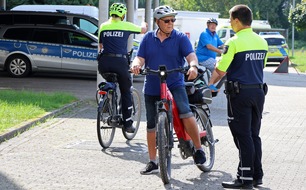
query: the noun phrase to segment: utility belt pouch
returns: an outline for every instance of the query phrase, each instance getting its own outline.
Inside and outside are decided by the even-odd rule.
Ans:
[[[233,83],[234,85],[234,90],[235,94],[239,94],[240,90],[240,87],[238,82],[237,81]]]
[[[228,95],[228,94],[232,94],[233,93],[234,87],[233,81],[226,81],[225,84],[225,88],[224,93]]]
[[[231,81],[227,81],[225,84],[225,89],[224,93],[227,94],[238,94],[240,91],[239,83],[237,81],[235,82]]]
[[[265,82],[263,85],[263,89],[265,96],[268,92],[268,86]]]

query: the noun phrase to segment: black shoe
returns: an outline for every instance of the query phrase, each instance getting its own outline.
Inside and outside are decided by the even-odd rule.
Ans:
[[[253,186],[255,186],[255,187],[263,184],[263,183],[262,179],[254,179],[253,182]]]
[[[201,165],[205,163],[206,161],[206,159],[204,151],[200,150],[198,150],[194,153],[193,158],[196,165]]]
[[[128,133],[134,133],[135,132],[135,128],[133,126],[133,121],[129,120],[130,121],[126,121],[124,122],[123,120],[123,123],[124,131]]]
[[[236,189],[253,189],[253,184],[244,184],[240,181],[242,180],[236,179],[234,181],[228,182],[222,182],[222,186],[225,188]]]
[[[151,161],[150,161],[143,170],[140,171],[141,174],[144,175],[154,174],[159,172],[158,167],[158,165]]]
[[[128,133],[134,133],[135,131],[135,129],[132,125],[128,127],[124,127],[124,130]]]

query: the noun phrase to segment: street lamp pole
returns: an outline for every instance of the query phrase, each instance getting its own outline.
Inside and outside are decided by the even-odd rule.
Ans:
[[[292,58],[294,55],[294,23],[292,23]],[[295,0],[293,0],[293,2],[292,11],[295,7]]]

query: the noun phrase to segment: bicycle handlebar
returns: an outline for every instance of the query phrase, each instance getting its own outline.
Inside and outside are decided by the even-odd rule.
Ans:
[[[148,67],[144,69],[140,69],[140,73],[141,75],[156,74],[162,74],[160,73],[164,72],[164,74],[168,74],[173,72],[177,72],[186,73],[188,69],[186,68],[188,67],[181,67],[168,70],[167,69],[165,65],[160,65],[158,70],[155,70]]]

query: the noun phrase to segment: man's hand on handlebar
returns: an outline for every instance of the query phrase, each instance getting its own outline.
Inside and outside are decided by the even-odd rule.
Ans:
[[[130,69],[131,72],[136,75],[140,74],[140,73],[142,66],[138,65],[133,65]]]
[[[195,67],[190,67],[187,72],[186,75],[188,75],[188,80],[191,80],[196,78],[198,74],[198,69]]]

